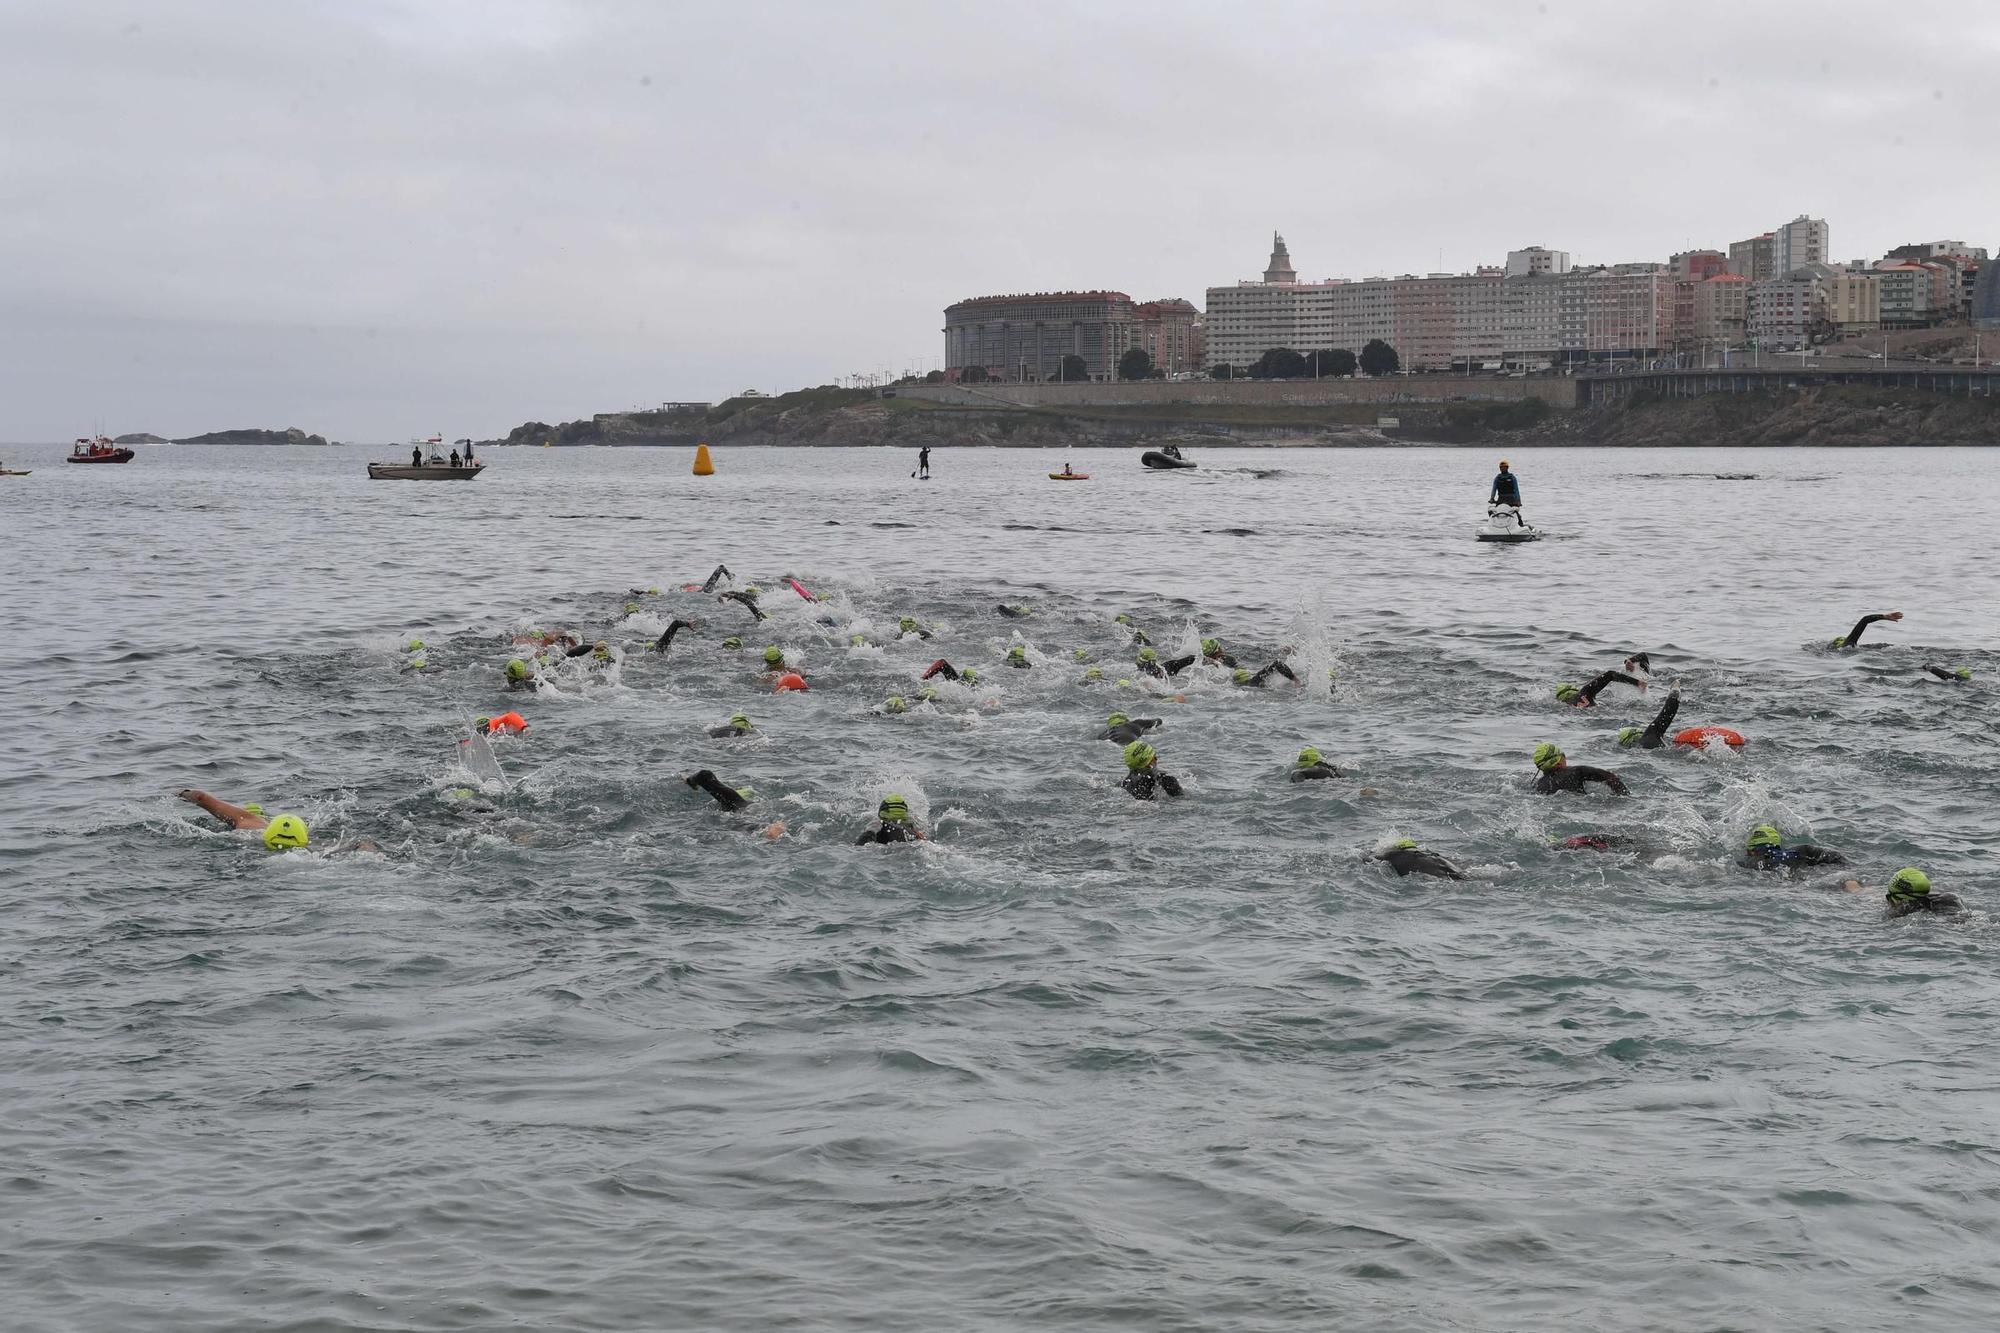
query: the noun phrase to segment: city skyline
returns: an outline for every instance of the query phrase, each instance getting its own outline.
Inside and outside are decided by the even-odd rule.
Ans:
[[[1647,261],[1736,241],[1803,213],[1833,220],[1836,261],[1945,235],[1994,248],[2000,186],[1981,173],[1984,75],[2000,45],[2000,14],[1954,17],[1948,41],[1851,3],[1815,6],[1813,24],[1714,3],[1607,8],[1557,0],[1517,12],[1442,2],[1383,14],[1362,6],[1098,6],[1033,25],[885,5],[841,9],[774,3],[728,13],[528,0],[266,6],[198,0],[158,14],[87,0],[0,12],[0,108],[17,128],[0,182],[0,438],[63,439],[95,426],[176,434],[226,427],[295,425],[343,438],[500,434],[517,422],[916,368],[938,357],[937,311],[985,293],[1116,285],[1143,301],[1252,277],[1273,225],[1287,236],[1302,279],[1469,271],[1529,244],[1568,250],[1579,264]]]

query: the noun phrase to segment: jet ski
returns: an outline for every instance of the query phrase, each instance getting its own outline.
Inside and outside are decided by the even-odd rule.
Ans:
[[[1184,459],[1178,447],[1173,445],[1168,445],[1160,450],[1148,450],[1141,454],[1141,462],[1147,469],[1162,470],[1189,469],[1197,466],[1194,462]]]
[[[1500,505],[1489,506],[1487,520],[1475,532],[1476,539],[1483,542],[1517,543],[1538,540],[1544,535],[1542,531],[1526,523],[1516,508]]]

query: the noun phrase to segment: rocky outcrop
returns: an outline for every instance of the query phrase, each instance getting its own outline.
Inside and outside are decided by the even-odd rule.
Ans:
[[[170,442],[166,438],[148,433],[135,433],[116,436],[113,442],[119,445],[150,445],[165,444]]]
[[[326,446],[328,442],[324,437],[307,433],[297,428],[282,430],[244,429],[220,431],[178,440],[174,443],[190,445],[288,445]]]

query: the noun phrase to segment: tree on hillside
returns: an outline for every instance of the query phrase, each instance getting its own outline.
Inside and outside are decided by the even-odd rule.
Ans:
[[[990,377],[985,367],[976,365],[963,368],[958,375],[960,383],[979,384],[986,383]]]
[[[1357,359],[1353,353],[1345,349],[1318,350],[1307,355],[1307,374],[1324,378],[1353,376],[1357,366]]]
[[[1369,376],[1392,374],[1400,369],[1400,357],[1394,348],[1381,339],[1371,339],[1361,350],[1358,360],[1359,368]]]
[[[945,378],[944,371],[937,369],[927,371],[923,378],[923,382],[927,384],[935,384],[942,383]]]
[[[1298,378],[1308,373],[1308,364],[1305,356],[1289,348],[1272,348],[1266,350],[1250,368],[1250,375],[1255,378],[1274,379],[1287,379]]]
[[[1218,380],[1230,380],[1236,377],[1236,372],[1234,367],[1228,363],[1218,363],[1210,368],[1209,373],[1212,378]]]
[[[1067,354],[1062,358],[1056,378],[1062,382],[1084,382],[1090,379],[1087,363],[1081,355]]]
[[[1142,348],[1134,347],[1123,353],[1118,362],[1117,369],[1118,377],[1122,380],[1145,380],[1153,375],[1153,362],[1149,353]]]

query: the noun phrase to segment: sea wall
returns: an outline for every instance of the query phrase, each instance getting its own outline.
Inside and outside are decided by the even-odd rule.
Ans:
[[[1454,401],[1507,402],[1535,399],[1556,408],[1571,408],[1577,400],[1576,380],[1559,376],[1510,378],[1413,375],[1346,379],[1145,381],[1077,384],[899,385],[892,392],[898,397],[952,406],[1003,406],[1056,409],[1135,408],[1155,406],[1304,407],[1362,404],[1434,404]]]

